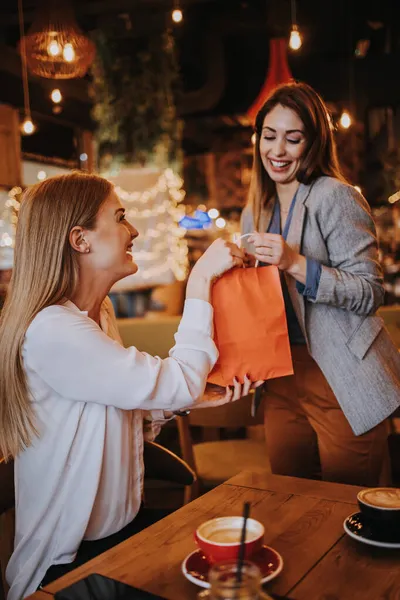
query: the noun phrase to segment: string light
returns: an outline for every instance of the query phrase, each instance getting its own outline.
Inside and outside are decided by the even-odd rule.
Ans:
[[[302,40],[297,24],[296,4],[296,0],[291,0],[291,21],[292,25],[289,42],[289,46],[292,50],[296,51],[300,49],[302,45]]]
[[[388,200],[389,203],[393,204],[400,200],[400,191],[397,192],[389,197]]]
[[[59,89],[53,89],[51,93],[51,100],[56,104],[60,103],[62,100],[62,95]]]
[[[352,122],[351,116],[350,115],[347,111],[343,111],[340,118],[340,125],[343,129],[347,129],[351,126]]]
[[[132,221],[140,234],[134,245],[134,256],[139,265],[139,271],[135,276],[135,282],[139,284],[140,278],[144,280],[166,278],[172,273],[178,281],[186,278],[188,261],[187,257],[188,251],[186,240],[184,240],[185,230],[178,226],[178,223],[185,213],[184,207],[180,205],[185,196],[182,179],[171,170],[167,169],[163,172],[154,186],[142,192],[129,192],[116,185],[115,191],[125,205],[127,219]]]
[[[66,62],[73,62],[75,58],[75,51],[71,43],[67,43],[64,45],[63,52],[63,57]]]
[[[40,170],[37,174],[37,179],[40,181],[42,181],[46,179],[47,175],[45,171],[44,170]]]
[[[1,215],[0,222],[0,269],[8,269],[12,267],[13,259],[13,251],[15,236],[15,231],[17,219],[17,215],[14,213],[18,213],[20,205],[16,198],[23,190],[17,186],[11,189],[8,193],[8,197]]]
[[[224,218],[220,217],[216,220],[216,222],[215,223],[217,227],[217,228],[222,229],[226,226],[226,222]]]
[[[208,212],[209,217],[212,219],[216,219],[219,215],[220,214],[219,210],[215,208],[211,208]]]

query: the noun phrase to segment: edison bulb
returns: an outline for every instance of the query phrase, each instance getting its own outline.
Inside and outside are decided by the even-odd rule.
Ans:
[[[183,15],[181,10],[179,9],[174,9],[172,13],[172,19],[175,23],[179,23],[182,22],[183,18]]]
[[[343,112],[340,118],[340,125],[343,129],[347,129],[351,126],[352,120],[348,112],[344,111]]]
[[[24,133],[26,135],[31,135],[35,130],[35,126],[31,120],[32,119],[26,118],[23,122],[21,127],[22,133]]]
[[[63,56],[66,62],[72,62],[75,58],[75,51],[71,43],[67,43],[64,45],[63,52]]]
[[[60,103],[62,100],[62,95],[59,89],[54,89],[51,93],[51,100],[56,104]]]
[[[61,54],[61,49],[60,45],[57,41],[53,39],[49,44],[47,48],[47,51],[50,56],[55,57]]]
[[[299,32],[297,28],[293,27],[292,32],[291,30],[290,36],[289,45],[291,49],[296,51],[300,49],[302,45],[302,40]]]

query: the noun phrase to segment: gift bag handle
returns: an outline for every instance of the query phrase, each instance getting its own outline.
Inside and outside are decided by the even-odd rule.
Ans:
[[[234,235],[234,243],[241,247],[241,243],[240,243],[242,239],[247,237],[253,235],[252,233],[248,233],[240,236],[237,234]],[[259,262],[260,261],[256,260],[255,267],[258,267],[259,263]]]

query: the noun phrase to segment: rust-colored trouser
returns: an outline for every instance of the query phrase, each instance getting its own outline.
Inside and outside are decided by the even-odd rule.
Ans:
[[[264,400],[266,441],[272,472],[277,474],[351,484],[371,487],[390,484],[390,465],[387,440],[388,436],[387,420],[361,436],[355,436],[330,387],[319,367],[309,354],[305,346],[292,346],[294,375],[268,381]]]

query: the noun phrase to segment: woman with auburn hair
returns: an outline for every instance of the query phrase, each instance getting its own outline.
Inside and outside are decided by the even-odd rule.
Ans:
[[[276,265],[280,270],[295,375],[266,382],[264,388],[265,433],[273,473],[370,486],[377,485],[389,476],[383,467],[388,463],[387,434],[387,418],[400,404],[400,356],[375,311],[383,303],[384,293],[382,272],[378,260],[378,248],[375,227],[367,201],[344,178],[340,172],[328,110],[319,95],[305,83],[293,83],[276,88],[257,115],[255,126],[256,138],[249,204],[242,214],[242,233],[253,233],[246,240],[247,248],[263,265]]]
[[[48,179],[27,189],[22,199],[16,235],[15,262],[10,287],[0,320],[0,455],[15,457],[16,519],[15,548],[7,569],[7,578],[10,585],[8,600],[18,600],[35,591],[42,581],[46,583],[151,523],[141,507],[143,471],[143,439],[152,439],[172,411],[195,407],[218,405],[249,393],[250,381],[241,386],[237,382],[218,396],[204,394],[207,376],[218,356],[212,337],[213,310],[209,303],[212,280],[232,267],[243,265],[243,251],[233,244],[216,240],[195,265],[188,280],[184,312],[175,338],[176,344],[165,361],[122,345],[110,301],[106,297],[114,282],[138,271],[132,255],[133,242],[139,233],[125,218],[125,211],[109,181],[94,175],[73,173]]]

